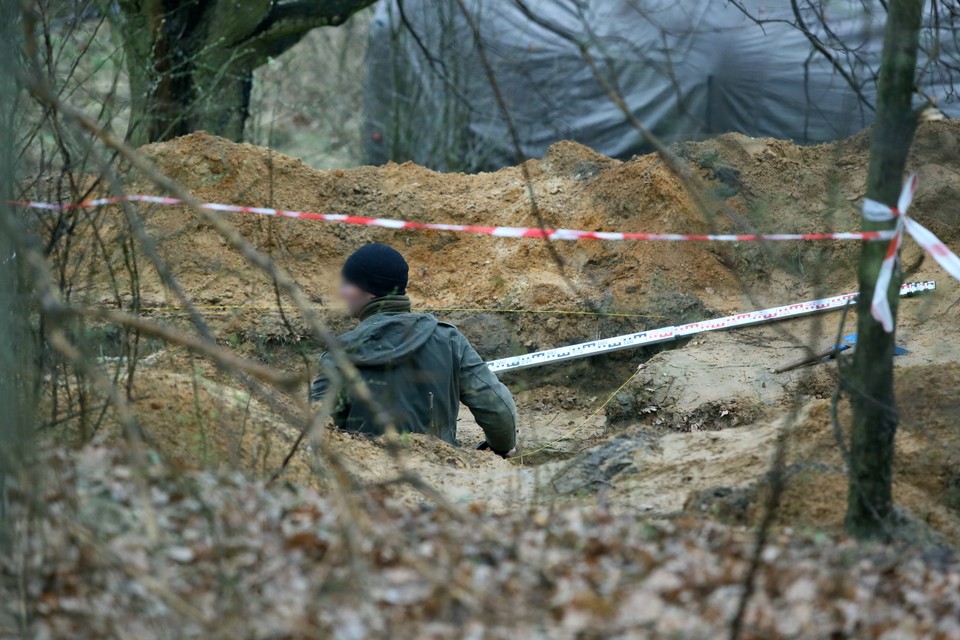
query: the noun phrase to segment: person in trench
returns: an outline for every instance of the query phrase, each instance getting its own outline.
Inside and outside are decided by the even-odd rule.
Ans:
[[[453,325],[439,321],[433,315],[412,312],[410,299],[406,295],[409,267],[402,255],[390,246],[374,243],[363,246],[344,262],[339,295],[359,325],[339,338],[349,357],[370,389],[375,401],[390,414],[399,432],[430,434],[457,446],[457,419],[461,402],[469,408],[487,438],[479,448],[488,448],[502,457],[510,455],[516,447],[517,411],[511,392],[497,378],[465,337]],[[346,383],[332,400],[332,416],[337,426],[346,431],[371,435],[383,435],[384,425],[378,423],[373,409],[358,399]],[[320,359],[320,371],[309,390],[310,402],[325,401],[332,379],[342,379],[331,356],[325,352]]]

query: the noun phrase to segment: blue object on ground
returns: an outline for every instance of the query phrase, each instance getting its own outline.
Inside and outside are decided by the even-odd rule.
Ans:
[[[853,347],[856,346],[857,340],[857,334],[851,334],[844,337],[838,351],[844,351]],[[895,346],[894,355],[899,356],[909,354],[909,350],[898,345]]]

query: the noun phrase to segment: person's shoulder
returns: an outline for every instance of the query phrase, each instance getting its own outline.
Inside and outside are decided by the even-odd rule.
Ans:
[[[466,341],[466,337],[463,335],[455,324],[449,322],[437,320],[436,333],[444,338],[454,341],[458,341],[462,340]]]
[[[437,335],[450,344],[456,351],[460,352],[472,346],[468,338],[452,323],[439,321],[437,327]]]
[[[449,322],[437,320],[437,329],[444,334],[453,337],[466,340],[466,338],[455,324]]]
[[[365,329],[362,323],[357,326],[349,330],[338,335],[336,338],[343,346],[351,343],[364,333]]]

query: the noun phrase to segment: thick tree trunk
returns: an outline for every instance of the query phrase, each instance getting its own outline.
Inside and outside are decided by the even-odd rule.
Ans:
[[[253,71],[248,69],[226,70],[220,76],[211,78],[209,74],[194,70],[186,71],[174,78],[169,75],[159,76],[134,69],[148,69],[149,61],[131,65],[130,81],[131,95],[131,119],[127,135],[128,141],[137,146],[151,142],[166,140],[200,130],[206,131],[234,141],[242,141],[249,108]]]
[[[295,44],[309,31],[316,27],[341,25],[355,12],[371,4],[376,0],[305,0],[274,3],[269,0],[245,0],[239,3],[231,0],[120,0],[122,18],[118,24],[123,43],[131,91],[131,115],[127,138],[136,145],[168,139],[201,129],[237,141],[242,139],[249,106],[253,74],[256,68]]]
[[[3,337],[0,341],[0,550],[9,543],[6,515],[6,482],[13,476],[18,475],[30,461],[33,425],[30,396],[34,384],[29,318],[29,305],[25,304],[25,295],[19,276],[19,264],[14,229],[18,227],[14,219],[15,211],[5,202],[12,197],[16,177],[14,168],[19,89],[14,75],[19,58],[16,44],[20,41],[18,3],[0,3],[0,58],[6,62],[0,66],[0,325]]]
[[[850,448],[850,486],[846,525],[848,532],[860,538],[882,537],[887,531],[892,508],[891,494],[894,441],[898,421],[893,388],[893,356],[896,334],[887,332],[871,317],[870,308],[879,269],[887,247],[886,242],[868,242],[863,245],[859,268],[860,294],[858,302],[858,343],[848,384],[853,412],[853,421]],[[892,206],[896,204],[903,183],[905,167],[917,120],[911,104],[914,82],[923,0],[890,0],[879,80],[876,118],[873,128],[866,197]],[[889,297],[893,313],[896,318],[901,276],[898,271],[890,284]],[[890,229],[893,224],[864,222],[864,230]]]
[[[204,129],[235,141],[241,140],[248,108],[254,60],[223,44],[223,33],[230,32],[228,26],[212,31],[203,26],[204,16],[216,2],[164,2],[160,0],[123,3],[124,17],[120,25],[131,91],[131,116],[127,138],[136,145],[163,140]],[[264,8],[255,3],[245,4],[247,15]],[[239,21],[241,14],[238,10],[234,15]]]

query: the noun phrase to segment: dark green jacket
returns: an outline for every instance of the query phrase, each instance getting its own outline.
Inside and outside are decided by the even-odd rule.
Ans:
[[[470,409],[494,451],[505,452],[515,448],[517,416],[515,404],[509,391],[496,377],[463,335],[452,325],[439,321],[431,315],[410,312],[410,304],[406,296],[391,296],[373,301],[361,314],[361,322],[357,328],[341,336],[340,340],[378,402],[392,415],[399,432],[430,433],[456,446],[457,420],[461,401]],[[382,425],[376,424],[368,407],[344,390],[339,393],[333,417],[339,427],[352,432],[382,435]],[[336,375],[336,368],[331,357],[326,353],[320,358],[320,372],[310,389],[310,401],[320,402],[330,387],[330,378]]]

